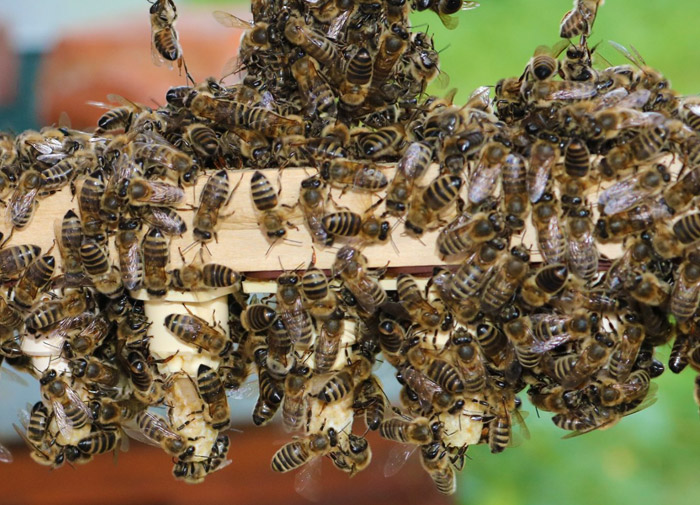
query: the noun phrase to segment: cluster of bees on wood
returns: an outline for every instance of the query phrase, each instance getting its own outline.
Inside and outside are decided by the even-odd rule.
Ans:
[[[577,0],[561,21],[561,45],[538,48],[520,76],[500,80],[493,89],[480,87],[462,107],[445,98],[425,95],[425,86],[441,72],[430,34],[410,30],[409,11],[431,9],[451,28],[454,13],[475,3],[450,0],[324,1],[254,0],[252,24],[220,11],[214,16],[223,25],[246,28],[237,62],[246,76],[235,86],[210,80],[169,89],[164,106],[154,109],[124,101],[103,114],[94,133],[58,126],[0,138],[0,187],[14,235],[27,228],[40,200],[70,185],[78,208],[68,210],[56,226],[56,253],[29,244],[0,247],[0,353],[5,364],[38,377],[42,396],[16,428],[37,462],[54,467],[87,462],[98,454],[124,448],[130,436],[157,445],[173,458],[173,475],[189,483],[228,465],[229,396],[257,385],[258,396],[251,419],[257,426],[269,423],[277,413],[294,437],[274,453],[270,467],[279,473],[307,467],[327,456],[336,468],[353,475],[369,466],[373,454],[365,435],[370,431],[408,447],[386,467],[393,473],[414,449],[440,493],[453,494],[469,445],[484,443],[496,454],[511,446],[514,426],[522,423],[520,392],[571,436],[607,428],[654,402],[654,379],[666,369],[654,356],[654,347],[674,342],[668,367],[677,374],[688,365],[700,374],[700,212],[694,211],[700,185],[700,103],[678,94],[660,72],[646,65],[636,51],[614,45],[632,61],[619,66],[593,64],[599,50],[587,43],[601,0]],[[280,274],[273,296],[249,298],[239,287],[245,275],[230,264],[201,261],[177,267],[171,264],[170,239],[190,232],[197,247],[217,240],[217,225],[234,191],[231,178],[237,169],[307,166],[312,173],[300,183],[298,203],[315,248],[336,248],[330,272],[311,265]],[[189,371],[164,372],[174,356],[155,355],[150,348],[152,323],[131,293],[143,289],[155,300],[173,291],[202,292],[230,289],[228,330],[188,311],[165,316],[164,329],[200,359]],[[396,289],[387,291],[379,281],[387,269],[371,269],[362,246],[389,238],[397,224],[418,241],[426,232],[439,230],[435,246],[444,261],[426,281],[405,273],[396,277]],[[265,171],[256,170],[249,183],[262,231],[272,244],[286,236],[287,219]],[[154,59],[186,68],[174,25],[178,14],[172,0],[156,0],[151,7]],[[329,187],[378,196],[369,211],[326,213]],[[394,366],[401,389],[399,406],[390,404],[374,371],[380,361]],[[39,369],[24,344],[45,340],[58,343],[47,366]],[[206,179],[189,222],[178,208],[198,178]],[[535,248],[522,244],[525,229],[534,229]],[[620,249],[616,257],[601,253],[601,245]],[[425,181],[431,163],[440,166],[437,176]],[[397,163],[392,179],[385,174],[385,162]],[[694,396],[700,405],[700,375]]]

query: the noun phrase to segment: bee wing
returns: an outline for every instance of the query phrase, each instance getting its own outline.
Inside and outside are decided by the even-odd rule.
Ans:
[[[393,447],[390,451],[384,466],[384,477],[390,477],[397,474],[405,465],[409,459],[411,455],[415,452],[418,447],[417,445],[401,444]]]
[[[56,139],[52,138],[47,138],[40,142],[27,141],[27,143],[34,148],[34,149],[42,154],[51,154],[54,150],[58,150],[62,148],[61,142]]]
[[[214,18],[217,22],[223,26],[231,28],[251,29],[254,25],[251,21],[247,21],[240,18],[232,14],[219,10],[215,10],[212,14]]]
[[[226,395],[236,400],[240,400],[244,399],[253,398],[258,392],[258,386],[257,379],[249,379],[236,390],[228,390]]]
[[[607,215],[611,215],[627,209],[631,207],[647,195],[634,190],[639,182],[639,175],[634,175],[618,182],[600,193],[598,204],[603,207],[603,213]]]
[[[85,413],[89,420],[93,420],[93,416],[91,411],[89,408],[78,395],[76,391],[69,387],[66,387],[66,394],[70,401],[78,408],[84,413]]]
[[[529,197],[531,203],[537,202],[541,198],[545,191],[549,179],[550,169],[549,171],[550,165],[545,163],[534,164],[530,163],[527,169],[527,175],[526,180]]]
[[[37,156],[37,160],[51,164],[55,164],[59,161],[68,157],[69,155],[65,153],[61,152],[50,152],[52,153],[42,154]]]
[[[599,252],[595,244],[595,241],[592,233],[588,233],[579,240],[573,240],[570,238],[568,242],[569,262],[571,269],[574,273],[583,272],[586,268],[587,265],[598,265],[599,256]],[[581,265],[581,267],[577,269],[577,265]]]
[[[335,40],[345,25],[352,11],[352,9],[344,11],[339,15],[335,17],[330,24],[326,34],[328,38]]]
[[[307,499],[314,502],[320,501],[320,497],[322,458],[316,456],[307,462],[299,471],[295,477],[295,489],[298,494]]]
[[[480,6],[479,2],[467,0],[465,2],[464,0],[462,5],[461,10],[471,10],[476,8]]]
[[[596,105],[593,110],[597,111],[615,106],[627,97],[629,93],[625,88],[621,87],[607,92],[599,97],[596,101]]]
[[[637,89],[626,97],[619,101],[617,105],[619,107],[631,109],[641,109],[648,101],[651,96],[651,91],[647,89]],[[623,87],[618,89],[624,89]]]
[[[212,473],[223,469],[230,465],[233,461],[229,459],[222,461],[215,466],[209,469],[209,473]]]
[[[13,423],[13,427],[16,432],[20,437],[27,445],[31,449],[41,453],[48,459],[49,459],[47,455],[41,451],[39,449],[27,436],[25,431],[21,430],[17,425]]]
[[[143,416],[144,415],[151,419],[151,425],[154,431],[156,431],[165,437],[173,439],[178,439],[181,437],[171,429],[166,420],[159,416],[153,413],[149,412],[144,412]]]
[[[581,82],[576,86],[567,87],[565,86],[558,86],[551,89],[547,99],[554,100],[580,100],[594,97],[597,93],[597,89],[595,84]],[[557,83],[559,81],[553,81],[553,83]]]
[[[123,429],[124,433],[128,435],[128,437],[142,443],[156,447],[160,447],[160,444],[143,434],[140,430],[130,427],[125,426],[121,429]]]
[[[438,15],[444,26],[446,28],[449,30],[452,30],[456,29],[459,23],[459,18],[453,15],[450,15],[438,13]]]
[[[469,184],[468,197],[469,201],[476,204],[480,203],[492,195],[497,185],[498,178],[502,164],[487,165],[485,162],[479,164],[473,173]],[[544,192],[544,186],[541,191]]]
[[[13,462],[13,458],[12,454],[8,448],[1,444],[0,445],[0,462],[5,463],[9,463]]]
[[[66,416],[65,411],[62,404],[57,401],[53,401],[52,405],[58,429],[65,439],[70,439],[71,435],[73,431],[72,425],[72,421]]]
[[[35,188],[27,192],[22,192],[20,188],[17,188],[13,194],[8,204],[8,218],[11,224],[17,227],[17,221],[21,221],[27,213],[32,213],[37,203],[36,197],[40,188]]]

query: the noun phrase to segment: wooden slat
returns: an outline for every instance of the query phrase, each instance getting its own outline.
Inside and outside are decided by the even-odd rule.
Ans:
[[[290,221],[298,229],[289,229],[287,239],[271,244],[260,229],[250,193],[250,180],[253,170],[230,171],[230,187],[238,185],[229,205],[221,212],[225,217],[221,222],[217,241],[208,243],[206,248],[208,260],[224,264],[254,277],[265,278],[273,277],[282,269],[293,269],[309,263],[314,248],[317,266],[329,269],[340,246],[345,242],[339,239],[333,247],[325,248],[313,243],[298,207],[289,211]],[[437,254],[435,243],[438,231],[426,232],[420,240],[405,233],[403,223],[389,217],[393,227],[392,241],[386,244],[368,245],[363,250],[373,268],[388,265],[390,269],[406,267],[412,271],[428,274],[432,266],[446,263]],[[61,220],[68,208],[78,211],[77,201],[67,187],[59,192],[41,200],[30,225],[23,231],[15,230],[7,245],[33,243],[47,251],[54,242],[54,223]],[[283,170],[269,169],[263,171],[277,188],[281,186],[280,204],[292,207],[296,206],[301,181],[314,173],[314,169],[288,168]],[[193,244],[192,231],[192,216],[207,177],[200,177],[195,186],[186,190],[186,202],[178,207],[188,226],[188,231],[171,242],[171,266],[179,266],[182,262],[177,251]],[[385,194],[371,195],[333,189],[331,193],[332,200],[327,203],[327,212],[334,212],[334,206],[346,207],[360,214]],[[522,236],[512,238],[514,243],[522,243],[533,251],[533,261],[539,261],[534,230],[529,220]],[[612,259],[620,254],[620,244],[601,245],[601,253]],[[201,248],[192,246],[185,256],[185,261],[190,262]],[[422,181],[426,183],[437,174],[437,166],[432,166]],[[6,220],[2,220],[0,231],[7,237],[10,231]],[[384,171],[390,179],[394,172],[393,166],[386,166]],[[594,203],[598,199],[594,190],[588,198]],[[382,213],[384,209],[383,202],[375,212]],[[597,211],[594,207],[593,220],[597,219]]]

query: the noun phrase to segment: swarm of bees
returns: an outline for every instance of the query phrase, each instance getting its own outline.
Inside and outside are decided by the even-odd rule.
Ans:
[[[165,106],[154,109],[123,100],[101,117],[91,134],[62,126],[0,137],[0,191],[12,229],[0,249],[0,360],[39,379],[42,398],[16,427],[37,462],[54,467],[88,461],[96,455],[125,447],[129,437],[155,444],[174,459],[173,476],[193,484],[228,464],[229,397],[258,384],[253,423],[264,426],[278,414],[294,437],[272,455],[271,470],[285,473],[328,457],[336,468],[353,476],[372,461],[368,430],[409,448],[386,467],[391,474],[414,449],[440,493],[453,494],[469,445],[485,443],[497,454],[512,444],[514,426],[522,423],[520,392],[571,436],[607,428],[654,402],[652,381],[666,369],[654,356],[654,347],[674,341],[668,368],[678,374],[688,365],[700,374],[700,214],[694,208],[700,189],[700,102],[677,94],[660,72],[646,65],[636,51],[614,44],[632,63],[599,69],[588,41],[601,0],[577,0],[561,22],[561,45],[538,48],[519,77],[512,77],[475,91],[464,106],[425,93],[425,86],[441,72],[430,34],[410,30],[409,11],[433,9],[448,27],[455,27],[454,13],[476,3],[449,0],[372,2],[255,0],[252,24],[220,11],[213,15],[223,25],[245,28],[237,64],[246,74],[239,84],[225,85],[212,79],[169,89]],[[299,187],[298,207],[316,248],[336,250],[331,271],[314,266],[281,272],[272,296],[245,296],[233,257],[228,264],[204,260],[171,266],[171,239],[191,231],[195,247],[217,241],[236,170],[251,169],[250,190],[262,233],[272,244],[285,238],[291,223],[265,167],[311,167]],[[398,225],[418,241],[428,232],[438,232],[435,247],[443,261],[428,279],[402,273],[391,290],[379,281],[388,271],[370,268],[362,246],[389,242]],[[27,229],[41,200],[70,186],[78,209],[68,209],[56,225],[56,253],[31,244],[6,245]],[[206,293],[227,289],[228,321],[218,321],[180,304],[157,319],[134,294],[141,291],[156,300],[174,292]],[[155,58],[185,64],[174,23],[178,15],[173,0],[156,0],[150,8]],[[330,209],[330,188],[380,197],[368,209]],[[393,365],[401,389],[399,406],[391,405],[374,370],[379,361]],[[187,220],[183,208],[198,178],[205,181]],[[163,331],[179,348],[168,355],[158,347]],[[397,164],[389,178],[382,161]],[[534,248],[522,240],[532,230]],[[694,396],[700,405],[700,375]]]

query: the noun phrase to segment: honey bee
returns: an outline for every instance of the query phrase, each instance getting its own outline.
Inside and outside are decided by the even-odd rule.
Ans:
[[[304,304],[301,289],[301,279],[299,275],[294,273],[284,273],[277,280],[278,287],[277,292],[278,314],[280,318],[284,322],[293,344],[300,349],[308,348],[311,342],[313,335],[313,324],[308,311],[304,308]]]
[[[350,291],[356,299],[359,307],[364,312],[368,314],[374,313],[387,299],[387,295],[385,291],[379,284],[368,275],[367,268],[367,258],[354,248],[349,246],[345,246],[338,251],[333,267],[334,275],[339,275],[345,285]]]
[[[388,184],[388,180],[385,174],[373,162],[356,161],[340,158],[329,161],[323,163],[321,170],[321,177],[335,187],[354,191],[369,192],[375,192],[383,190]]]
[[[581,391],[572,390],[567,390],[561,386],[557,385],[550,386],[538,385],[540,384],[531,387],[528,391],[528,396],[531,402],[539,409],[551,412],[566,414],[571,410],[577,409],[581,403]]]
[[[162,448],[168,454],[181,460],[188,460],[194,453],[195,447],[191,445],[180,435],[171,428],[167,420],[158,415],[146,410],[143,410],[136,414],[135,421],[141,435],[138,439]]]
[[[89,323],[76,335],[70,339],[70,344],[71,350],[75,355],[84,356],[92,352],[107,336],[111,328],[110,323],[105,316],[99,315],[91,318]]]
[[[653,273],[646,272],[642,274],[629,276],[624,282],[623,286],[633,298],[647,305],[654,306],[659,306],[665,303],[669,299],[671,288],[669,284],[661,280]]]
[[[354,107],[360,106],[365,100],[368,94],[373,71],[373,61],[370,53],[365,47],[360,47],[348,60],[345,71],[345,78],[341,83],[339,91],[339,97],[342,103]]]
[[[387,191],[386,204],[387,211],[393,215],[402,215],[406,210],[414,185],[415,181],[421,178],[429,166],[433,155],[433,147],[427,142],[413,142],[407,146],[400,160],[399,160],[395,174]]]
[[[215,429],[220,430],[226,429],[230,424],[230,412],[225,390],[217,371],[203,364],[200,364],[197,373],[197,388],[201,398],[206,403],[206,407],[204,411],[205,420]]]
[[[686,261],[682,262],[677,274],[676,281],[673,286],[670,299],[669,310],[676,318],[681,323],[686,321],[692,317],[700,303],[700,264],[697,263],[699,259],[697,254],[690,253]]]
[[[566,263],[567,245],[565,236],[559,218],[559,208],[554,195],[546,191],[542,197],[533,207],[532,218],[537,234],[540,252],[546,263]]]
[[[269,328],[275,320],[277,313],[273,308],[265,304],[252,304],[247,306],[241,315],[241,323],[246,330],[257,332],[263,331]]]
[[[357,384],[367,379],[371,373],[371,363],[366,358],[362,357],[345,369],[336,373],[323,383],[319,388],[317,396],[323,402],[328,404],[338,402],[353,392]]]
[[[405,274],[400,274],[397,278],[397,293],[399,301],[406,309],[411,316],[414,322],[424,328],[429,329],[435,328],[440,324],[442,317],[440,311],[424,298],[415,280],[412,276]]]
[[[261,171],[256,171],[251,178],[251,192],[253,203],[256,209],[261,213],[260,224],[266,235],[269,239],[274,240],[280,239],[286,235],[285,223],[285,219],[282,213],[278,208],[278,192],[275,191],[267,177]]]
[[[516,290],[522,283],[529,270],[529,256],[526,252],[514,247],[510,255],[505,261],[501,269],[498,269],[492,277],[485,283],[481,300],[481,308],[484,312],[491,313],[495,313],[505,305],[514,295]]]
[[[540,200],[546,189],[547,184],[550,179],[553,165],[558,161],[559,153],[557,148],[544,141],[538,140],[532,148],[526,180],[530,202],[534,203]]]
[[[433,437],[433,433],[428,419],[424,417],[419,417],[409,421],[399,418],[395,418],[382,421],[379,427],[379,433],[382,438],[402,443],[416,445],[424,445],[430,443]]]
[[[336,295],[331,289],[327,278],[324,272],[312,265],[303,273],[301,281],[301,287],[305,300],[305,306],[315,318],[325,320],[335,316],[338,305]]]
[[[211,325],[205,320],[197,316],[186,314],[169,314],[164,321],[164,326],[176,337],[181,341],[187,344],[195,346],[201,351],[205,351],[213,355],[220,355],[227,351],[231,344],[229,337]]]
[[[279,408],[284,396],[284,390],[270,375],[266,368],[258,368],[258,374],[259,389],[260,393],[254,409],[252,418],[255,425],[260,426],[267,424],[272,419]]]
[[[131,181],[128,188],[128,193],[129,203],[136,206],[141,205],[147,205],[164,206],[169,207],[178,204],[184,197],[184,192],[181,188],[166,183],[138,178]]]
[[[566,222],[569,240],[568,243],[568,263],[571,273],[586,281],[591,281],[598,274],[598,267],[599,253],[593,235],[594,228],[588,209],[570,209]]]
[[[86,310],[87,306],[87,299],[84,293],[77,291],[73,291],[66,294],[60,299],[42,301],[34,305],[25,318],[25,323],[28,329],[36,331],[41,331],[55,324],[64,319],[76,316]]]
[[[577,388],[604,365],[608,358],[614,345],[613,339],[602,333],[598,333],[590,339],[579,355],[569,355],[558,358],[549,366],[550,370],[549,372],[564,388]],[[545,356],[546,359],[553,360],[550,356]]]
[[[327,246],[332,245],[334,241],[333,237],[324,226],[323,221],[326,195],[325,186],[322,180],[317,176],[312,176],[302,181],[299,196],[299,202],[308,227],[314,242]]]
[[[29,170],[23,173],[16,188],[12,194],[8,203],[8,219],[10,223],[15,229],[22,230],[29,224],[38,205],[37,197],[42,187],[42,178],[40,173],[35,170]]]
[[[406,340],[406,331],[394,320],[388,319],[381,322],[378,327],[379,335],[379,344],[385,359],[395,366],[399,365],[403,362],[404,358],[399,354]]]
[[[446,287],[451,299],[458,303],[469,300],[477,296],[488,280],[491,272],[494,268],[498,259],[500,258],[500,251],[496,244],[486,242],[472,255],[464,260],[449,281]]]
[[[636,400],[644,398],[650,391],[650,376],[644,369],[632,371],[625,382],[618,382],[612,379],[600,379],[589,387],[593,395],[600,400],[600,404],[606,407],[613,407],[625,403],[631,403]]]
[[[602,4],[604,0],[574,0],[574,8],[567,12],[562,19],[560,26],[560,35],[562,38],[569,39],[579,35],[586,37],[590,35],[596,16],[598,7]]]
[[[178,65],[182,66],[183,62],[182,50],[179,43],[177,32],[174,27],[177,17],[177,12],[175,4],[173,0],[155,0],[150,7],[151,37],[152,47],[152,58],[155,65],[159,66],[166,62],[178,61]]]
[[[155,377],[151,366],[146,360],[141,352],[137,351],[131,351],[126,357],[127,366],[133,389],[134,397],[140,401],[149,405],[156,405],[162,403],[165,396],[163,382],[160,378]]]
[[[323,322],[314,346],[314,372],[318,374],[329,372],[335,363],[339,351],[340,343],[344,330],[344,319],[332,317]]]
[[[622,329],[619,342],[611,354],[608,368],[608,372],[611,378],[618,381],[622,381],[626,380],[630,373],[639,353],[645,334],[645,330],[638,316],[631,312],[627,312],[622,319]]]
[[[686,209],[697,195],[700,195],[700,169],[694,168],[687,172],[675,182],[667,186],[663,191],[663,198],[667,205],[677,212],[681,212]]]
[[[520,294],[525,302],[534,307],[540,307],[546,304],[563,289],[569,273],[567,266],[562,264],[553,264],[543,266],[536,272],[524,281]]]
[[[209,120],[229,128],[247,128],[271,138],[277,137],[287,134],[301,134],[302,126],[299,117],[286,117],[282,116],[262,107],[250,106],[240,102],[221,98],[216,98],[206,93],[192,90],[183,103],[195,116]]]
[[[284,383],[285,394],[282,403],[282,410],[283,420],[285,427],[288,431],[293,431],[299,429],[302,424],[306,410],[306,392],[308,377],[295,373],[291,373],[286,376]]]
[[[305,56],[292,64],[291,71],[295,78],[305,107],[305,111],[308,116],[312,116],[316,114],[327,115],[331,117],[337,117],[337,107],[333,90],[323,79],[320,74],[315,60],[309,56]]]
[[[391,76],[395,66],[408,47],[409,43],[409,33],[400,23],[393,23],[389,28],[384,30],[379,38],[378,49],[374,59],[370,91],[376,91],[381,90],[382,86],[388,81]]]
[[[134,159],[142,164],[143,168],[155,174],[162,175],[176,182],[187,182],[186,174],[193,168],[193,160],[189,155],[171,146],[164,141],[150,142],[139,145],[134,153]],[[143,187],[138,190],[137,197],[143,198],[145,196],[150,194],[148,185],[154,183],[150,181],[141,184],[146,187]],[[169,190],[166,194],[173,193],[177,193],[178,188]],[[159,188],[160,190],[167,189],[167,185]]]
[[[523,77],[525,80],[532,79],[543,81],[547,80],[559,73],[560,64],[557,58],[562,51],[567,47],[569,41],[562,41],[552,48],[545,46],[541,46],[537,47],[524,72]]]
[[[88,277],[94,285],[96,290],[110,298],[117,298],[121,296],[123,292],[122,278],[118,269],[110,264],[106,251],[100,245],[93,241],[83,241],[83,243],[80,248],[80,258]]]
[[[70,440],[73,431],[81,428],[92,422],[92,413],[79,396],[62,378],[60,378],[55,370],[51,369],[43,375],[40,380],[42,395],[52,406],[57,426],[60,432],[66,440]]]
[[[20,307],[25,309],[31,306],[39,294],[49,283],[53,274],[55,266],[55,258],[50,255],[45,255],[40,257],[28,267],[17,283],[14,289],[14,301]]]
[[[0,326],[5,328],[12,329],[18,328],[24,321],[20,312],[11,307],[7,302],[4,296],[0,296]]]
[[[358,134],[356,142],[360,152],[366,157],[372,159],[378,159],[395,154],[400,148],[405,136],[404,128],[399,124],[383,127],[371,132],[362,132]]]
[[[299,46],[311,57],[315,59],[321,66],[330,70],[336,67],[341,59],[334,43],[323,35],[307,25],[302,18],[295,16],[290,16],[285,25],[284,30],[284,35],[291,43]]]
[[[569,342],[580,341],[597,329],[597,315],[590,315],[584,311],[577,310],[572,315],[562,316],[555,314],[533,314],[529,316],[531,324],[533,336],[535,341],[531,347],[532,351],[540,353],[549,351],[564,343]]]
[[[186,291],[194,291],[210,289],[225,288],[236,286],[241,282],[241,275],[229,267],[219,264],[213,263],[209,263],[202,265],[196,265],[195,263],[170,271],[170,286],[175,289]]]
[[[347,443],[339,442],[338,447],[333,451],[329,455],[335,466],[342,471],[349,473],[351,477],[368,466],[371,461],[372,453],[368,441],[363,437],[349,433],[347,436]],[[343,445],[348,447],[339,447]]]
[[[334,430],[330,429],[326,432],[320,433],[313,433],[301,438],[296,439],[284,445],[274,453],[271,463],[271,467],[273,471],[283,473],[294,470],[310,462],[314,457],[326,455],[336,446],[337,440],[336,435]]]
[[[438,491],[443,494],[450,495],[456,493],[456,475],[451,463],[450,458],[443,448],[440,442],[432,442],[432,443],[421,446],[421,464],[435,484]]]
[[[436,243],[440,254],[444,256],[460,256],[466,254],[470,254],[482,243],[493,239],[501,228],[502,224],[497,214],[492,214],[480,213],[472,216],[468,214],[461,214],[441,230],[437,238]]]
[[[325,215],[322,220],[323,227],[332,235],[340,237],[357,237],[364,242],[370,243],[383,242],[388,241],[391,228],[389,222],[385,220],[381,220],[371,213],[374,204],[368,210],[364,217],[351,211],[341,211]]]
[[[96,237],[101,236],[104,232],[104,223],[102,219],[101,204],[101,198],[106,189],[104,181],[104,172],[99,169],[90,174],[84,181],[79,193],[78,198],[82,228],[85,235]]]
[[[427,226],[431,225],[435,220],[440,212],[449,207],[449,205],[457,200],[463,181],[461,177],[448,175],[438,177],[435,179],[419,193],[414,193],[411,199],[407,216],[405,222],[405,227],[417,236],[421,236],[424,232]]]
[[[479,204],[492,195],[497,186],[498,176],[501,172],[504,161],[508,153],[502,144],[495,142],[490,142],[482,148],[482,156],[471,175],[469,183],[468,196],[469,202]]]
[[[215,229],[218,223],[220,210],[229,197],[229,187],[228,176],[225,170],[221,170],[211,175],[205,184],[199,197],[199,205],[195,213],[193,221],[193,235],[196,241],[205,243],[217,237]]]

